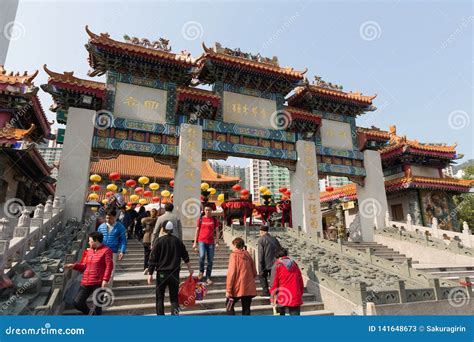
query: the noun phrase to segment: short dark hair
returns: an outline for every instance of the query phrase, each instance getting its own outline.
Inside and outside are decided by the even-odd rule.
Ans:
[[[276,252],[275,257],[278,258],[288,256],[288,251],[287,249],[282,247],[283,248],[281,248]]]
[[[210,208],[212,211],[213,208],[211,203],[206,203],[204,206],[204,210],[206,208]]]
[[[263,225],[260,227],[260,231],[268,232],[269,230],[269,226],[267,225]]]
[[[164,207],[165,211],[172,212],[174,208],[174,205],[171,203],[166,203]]]
[[[102,243],[103,241],[103,234],[99,232],[95,231],[88,234],[88,237],[93,239],[91,240]]]
[[[115,208],[111,208],[113,209],[109,209],[106,213],[106,215],[112,216],[115,217],[117,216],[117,210],[116,212]]]
[[[238,237],[236,238],[232,241],[232,243],[236,248],[240,249],[244,248],[245,244],[244,240],[242,238]]]

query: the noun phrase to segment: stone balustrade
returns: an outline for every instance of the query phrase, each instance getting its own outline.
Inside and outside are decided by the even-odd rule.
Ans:
[[[467,222],[463,222],[462,228],[462,232],[450,231],[439,228],[438,220],[435,218],[432,219],[431,227],[427,227],[414,224],[411,215],[407,214],[406,222],[400,222],[391,220],[388,210],[385,215],[385,227],[394,227],[401,228],[406,231],[417,233],[417,234],[430,236],[437,239],[443,240],[445,244],[449,244],[453,241],[460,242],[465,247],[470,248],[474,248],[474,235],[470,230]]]
[[[332,296],[331,300],[337,297],[353,304],[351,310],[356,314],[365,314],[367,302],[379,305],[445,300],[453,290],[462,291],[466,297],[472,298],[472,291],[468,288],[459,287],[459,284],[449,280],[440,280],[427,273],[412,268],[410,259],[404,264],[400,264],[375,256],[369,248],[366,252],[343,245],[341,241],[335,242],[306,234],[299,229],[272,228],[272,234],[278,237],[284,247],[288,248],[290,254],[298,263],[306,280],[306,287],[316,294],[324,292],[323,288],[338,296]],[[244,239],[251,254],[257,259],[258,228],[246,226],[232,226],[225,229],[224,233],[227,237],[228,244],[235,236],[240,236]],[[337,308],[327,307],[332,310]]]

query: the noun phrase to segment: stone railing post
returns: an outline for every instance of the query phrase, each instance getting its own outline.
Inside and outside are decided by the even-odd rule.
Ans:
[[[436,300],[442,300],[442,291],[440,285],[440,280],[437,278],[431,278],[433,279],[428,279],[429,286],[433,288],[434,289],[435,299]]]
[[[385,213],[385,226],[386,228],[390,227],[390,215],[388,209]]]
[[[63,209],[65,208],[66,204],[66,196],[64,195],[63,194],[60,198],[60,208]]]
[[[398,284],[398,288],[400,303],[407,303],[407,296],[405,288],[405,281],[401,280],[399,280],[397,286]]]
[[[43,220],[44,223],[52,218],[53,206],[53,201],[50,199],[48,199],[44,208],[44,213]]]
[[[9,240],[0,240],[0,274],[3,274],[3,270],[6,268],[10,268],[9,261],[8,262],[9,256]]]
[[[437,238],[439,238],[439,236],[438,221],[436,217],[433,217],[432,222],[433,236]]]
[[[468,223],[464,221],[462,225],[463,229],[462,230],[463,237],[462,238],[463,245],[466,247],[472,248],[473,246],[473,241],[471,240],[472,236],[472,235],[469,228]]]
[[[44,207],[42,204],[38,204],[34,212],[34,215],[31,221],[31,226],[34,227],[39,227],[40,235],[44,235],[43,228]]]
[[[53,204],[53,216],[57,216],[55,215],[59,214],[61,208],[60,205],[60,199],[57,195],[54,199]]]
[[[407,214],[407,220],[406,218],[407,226],[407,230],[409,231],[413,231],[414,229],[413,230],[412,218],[410,214]]]
[[[13,232],[13,228],[10,227],[10,222],[7,218],[4,218],[0,219],[0,240],[8,240],[10,239]]]

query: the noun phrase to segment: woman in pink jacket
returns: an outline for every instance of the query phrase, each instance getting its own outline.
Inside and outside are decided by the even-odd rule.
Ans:
[[[226,284],[226,306],[228,315],[235,315],[234,307],[237,301],[241,300],[242,304],[242,315],[250,315],[251,310],[250,310],[252,298],[256,296],[256,284],[255,279],[257,275],[257,271],[253,260],[249,253],[245,249],[245,244],[242,238],[235,238],[232,242],[234,249],[230,256]]]

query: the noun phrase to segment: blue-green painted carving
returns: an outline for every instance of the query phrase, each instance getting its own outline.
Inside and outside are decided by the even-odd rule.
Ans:
[[[92,148],[104,149],[120,151],[129,152],[142,153],[146,154],[155,155],[178,156],[178,146],[174,145],[159,144],[143,142],[139,142],[128,140],[119,139],[111,138],[103,138],[95,136],[92,143]]]
[[[324,163],[318,163],[318,168],[319,172],[328,173],[333,173],[345,175],[362,176],[366,176],[366,173],[364,168],[360,167],[341,165],[330,164]]]
[[[203,140],[203,150],[210,150],[222,152],[233,153],[247,155],[253,157],[262,157],[280,159],[297,160],[296,151],[290,151],[257,146],[244,145],[240,144],[233,144],[229,142],[224,142],[209,140]]]

